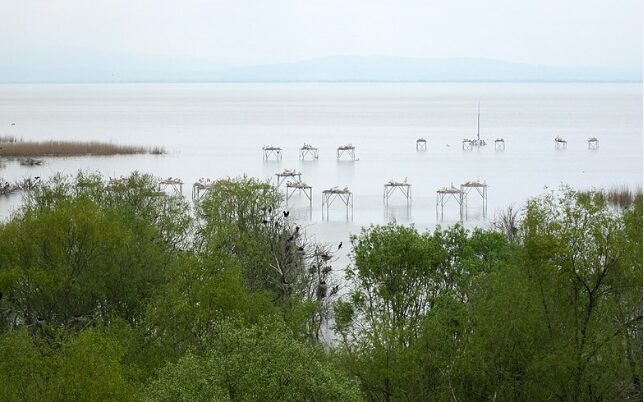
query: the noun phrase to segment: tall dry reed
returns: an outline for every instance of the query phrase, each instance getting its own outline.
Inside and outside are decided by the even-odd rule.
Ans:
[[[119,145],[106,143],[96,142],[52,141],[35,142],[33,141],[7,141],[5,142],[0,140],[0,156],[9,157],[32,157],[55,156],[72,156],[95,155],[103,156],[112,155],[121,155],[144,154],[148,153],[157,154],[164,154],[165,150],[160,147],[147,148],[139,146]]]

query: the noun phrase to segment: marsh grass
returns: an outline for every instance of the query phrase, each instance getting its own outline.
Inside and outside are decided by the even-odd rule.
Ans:
[[[33,141],[24,141],[18,140],[14,137],[0,137],[0,156],[9,157],[33,157],[56,156],[75,156],[94,155],[98,156],[121,155],[148,154],[147,153],[158,155],[166,153],[164,148],[160,147],[156,147],[148,148],[139,146],[121,145],[97,142],[50,141],[37,142]]]

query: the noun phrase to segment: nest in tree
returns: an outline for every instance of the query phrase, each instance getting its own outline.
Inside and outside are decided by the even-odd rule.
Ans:
[[[316,292],[316,294],[318,298],[319,299],[323,298],[327,296],[328,285],[326,283],[322,282],[320,282],[317,287]]]

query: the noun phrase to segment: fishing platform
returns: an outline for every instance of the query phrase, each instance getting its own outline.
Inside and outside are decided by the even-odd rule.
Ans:
[[[346,145],[342,145],[337,148],[336,156],[338,161],[343,159],[344,160],[356,161],[355,150],[355,146],[354,146],[350,143]]]
[[[300,148],[299,153],[299,159],[303,161],[308,159],[307,158],[307,157],[312,158],[309,160],[318,160],[319,156],[319,152],[318,148],[313,146],[310,144],[304,143],[304,145]]]
[[[496,152],[497,151],[504,151],[505,149],[505,142],[503,138],[497,138],[494,143]]]
[[[312,218],[312,186],[309,185],[301,181],[287,181],[286,186],[286,192],[285,201],[287,206],[292,196],[296,193],[301,194],[303,193],[309,201],[309,211]]]
[[[567,141],[562,138],[558,136],[554,139],[555,143],[555,149],[559,150],[568,148],[567,147]]]
[[[262,147],[263,153],[263,160],[267,161],[271,159],[272,158],[274,158],[274,160],[282,160],[282,148],[270,145]]]
[[[408,208],[411,202],[411,184],[407,182],[407,177],[405,180],[401,182],[396,181],[392,180],[384,184],[383,195],[383,201],[387,206],[390,198],[394,193],[399,192],[405,197]]]
[[[171,190],[171,194],[175,195],[180,196],[182,195],[182,191],[183,181],[178,178],[169,177],[158,182],[158,191],[167,194],[167,189]]]
[[[212,186],[214,182],[211,179],[201,178],[193,184],[192,191],[192,200],[194,201],[199,200],[209,191]]]
[[[599,141],[596,137],[592,137],[587,140],[589,150],[597,150],[599,147]]]
[[[439,208],[440,206],[440,219],[443,220],[444,212],[444,207],[449,201],[453,199],[459,206],[459,212],[460,220],[463,221],[463,210],[465,193],[462,189],[454,187],[452,184],[450,187],[444,187],[438,190],[437,189],[436,210],[436,216],[438,220]]]
[[[422,138],[417,139],[416,142],[416,151],[419,152],[425,152],[427,149],[427,141],[426,139],[421,137]]]
[[[284,182],[289,179],[297,179],[297,181],[301,181],[301,179],[302,173],[295,170],[284,169],[282,172],[279,172],[275,174],[277,183],[276,187],[279,189]]]
[[[467,219],[468,196],[472,190],[475,190],[477,194],[481,197],[483,205],[482,206],[483,214],[483,218],[487,216],[488,199],[488,195],[487,190],[488,186],[485,182],[477,181],[468,181],[460,185],[460,189],[463,194],[464,208],[466,217]]]
[[[349,211],[351,211],[351,218],[353,221],[353,193],[346,187],[342,188],[342,189],[336,186],[326,190],[322,191],[322,220],[325,216],[325,208],[327,221],[329,218],[329,208],[333,203],[334,201],[339,200],[345,205],[346,211],[346,216],[347,222],[349,219]]]

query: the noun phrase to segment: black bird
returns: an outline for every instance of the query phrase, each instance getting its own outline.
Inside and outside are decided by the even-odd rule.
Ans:
[[[290,215],[290,211],[283,211],[283,213],[284,217],[288,217]]]
[[[36,180],[40,180],[40,176],[35,176],[34,179]]]
[[[303,252],[304,251],[304,247],[303,246],[299,246],[298,249],[299,252]],[[0,293],[0,297],[1,299],[1,295]]]
[[[298,233],[300,229],[299,226],[296,226],[295,229],[295,233]]]
[[[269,207],[268,210],[269,215],[272,211],[272,207]]]
[[[279,222],[275,222],[275,227],[279,227]]]
[[[333,295],[337,294],[337,293],[339,289],[339,285],[334,286],[331,290],[330,295]]]
[[[264,219],[262,220],[262,224],[264,224],[264,225],[268,223],[268,220]]]
[[[288,239],[287,241],[289,242],[293,241],[294,237],[292,234]]]
[[[343,242],[340,242],[338,246],[338,250],[341,249],[341,248],[343,244]]]

